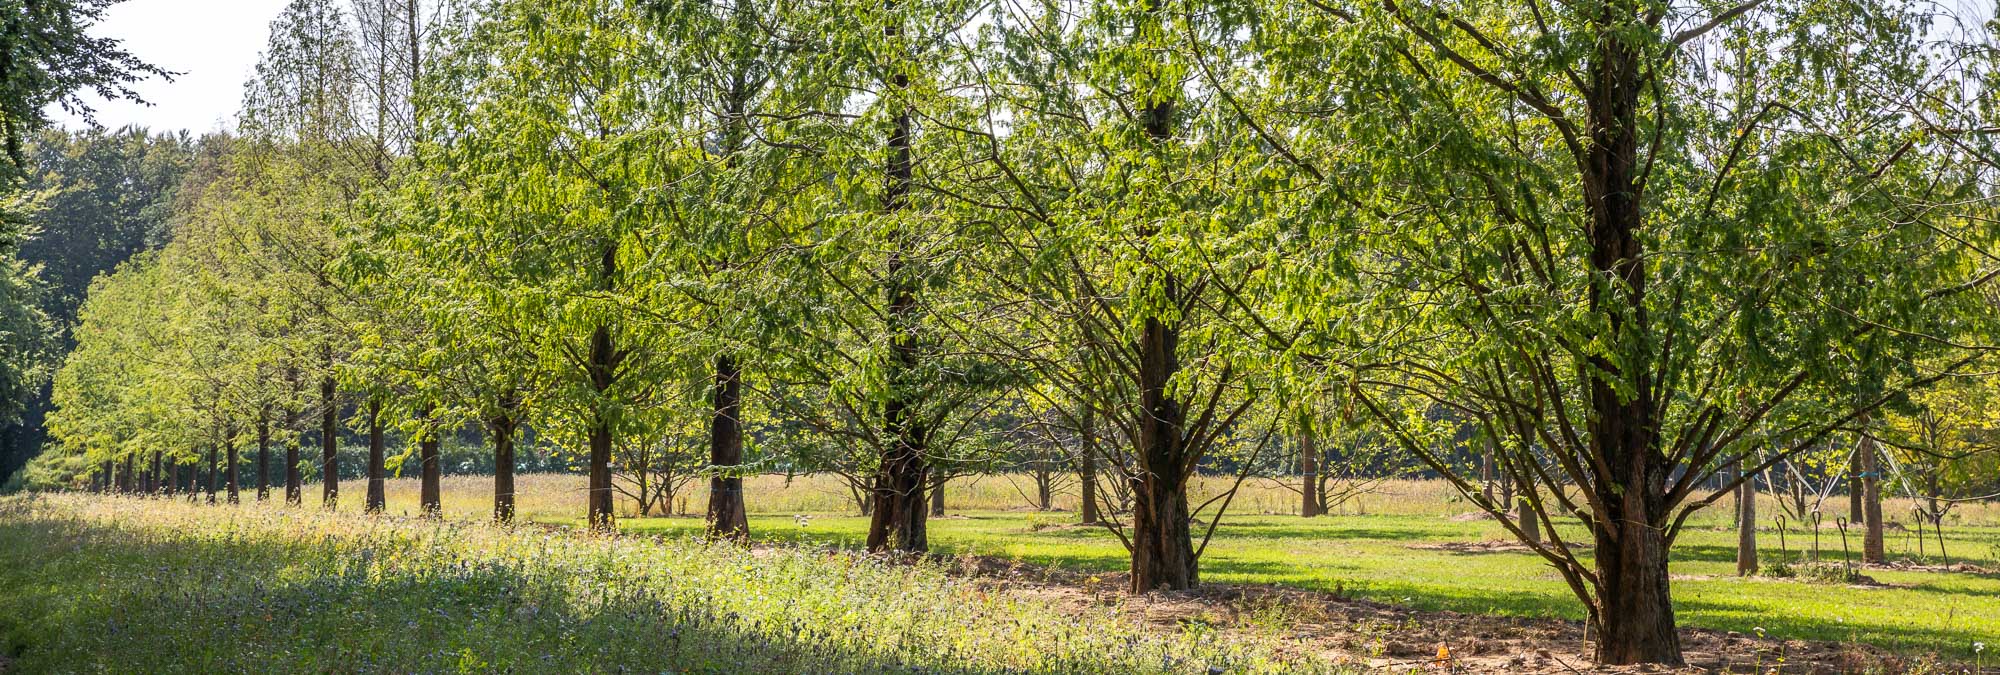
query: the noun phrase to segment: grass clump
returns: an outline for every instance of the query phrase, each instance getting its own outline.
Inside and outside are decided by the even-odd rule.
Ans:
[[[983,591],[934,567],[897,565],[824,549],[748,550],[687,540],[597,537],[551,530],[347,515],[263,506],[207,507],[168,501],[60,496],[0,498],[0,600],[12,609],[0,617],[0,633],[20,672],[323,672],[384,671],[412,672],[915,672],[946,673],[1307,672],[1332,670],[1328,664],[1279,655],[1276,643],[1236,635],[1226,642],[1205,631],[1148,631],[1104,611],[1065,610],[1033,599]]]

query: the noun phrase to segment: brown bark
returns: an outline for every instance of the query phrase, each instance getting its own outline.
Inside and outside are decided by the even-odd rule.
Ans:
[[[320,429],[322,460],[322,491],[323,507],[330,509],[337,508],[339,488],[339,464],[337,452],[337,437],[338,411],[335,398],[337,383],[333,375],[329,374],[322,378],[320,385],[321,410]],[[330,368],[332,362],[331,349],[325,351],[327,362]]]
[[[1860,451],[1857,449],[1850,457],[1850,462],[1847,487],[1849,506],[1849,521],[1855,523],[1862,523],[1864,519],[1862,478],[1865,472],[1862,463]]]
[[[257,501],[261,502],[269,500],[269,464],[270,454],[269,449],[270,435],[268,413],[259,417],[257,432],[258,453],[256,462],[257,484]]]
[[[1301,515],[1308,518],[1322,515],[1318,465],[1318,451],[1315,435],[1308,429],[1300,435],[1300,459],[1302,483],[1302,498]]]
[[[1527,497],[1527,493],[1532,490],[1532,486],[1525,486],[1522,490],[1523,494],[1517,499],[1515,509],[1515,523],[1521,531],[1524,542],[1531,544],[1539,544],[1542,540],[1542,527],[1539,514],[1533,507],[1531,502]]]
[[[1738,526],[1737,572],[1739,576],[1750,576],[1756,574],[1759,568],[1757,545],[1757,527],[1756,488],[1754,475],[1741,484],[1737,491],[1738,510],[1737,514]]]
[[[716,356],[714,364],[714,383],[711,393],[710,463],[712,472],[707,513],[707,534],[713,538],[742,539],[748,537],[747,514],[739,471],[742,463],[741,384],[742,375],[740,367],[732,356],[724,354]]]
[[[592,529],[606,531],[615,530],[614,486],[610,467],[613,441],[612,422],[604,410],[593,413],[587,433],[588,443],[588,466],[587,523]],[[600,324],[592,334],[586,369],[591,385],[600,397],[607,397],[617,378],[618,362],[621,358],[616,350],[610,324]],[[600,262],[600,288],[607,292],[615,291],[618,272],[617,259],[618,247],[616,241],[607,241],[602,248]]]
[[[206,502],[210,505],[217,504],[218,480],[218,464],[217,449],[214,444],[210,444],[207,449],[207,461]]]
[[[1872,437],[1864,435],[1859,444],[1858,451],[1860,458],[1862,483],[1864,536],[1863,549],[1863,562],[1869,564],[1880,564],[1886,562],[1884,539],[1884,525],[1881,503],[1879,450]],[[1869,419],[1864,415],[1859,421],[1865,427]]]
[[[929,470],[925,456],[927,433],[917,416],[915,395],[919,348],[914,330],[920,318],[916,284],[910,279],[908,235],[899,224],[886,267],[887,329],[891,336],[887,379],[888,395],[882,409],[882,425],[887,439],[873,489],[874,501],[867,541],[868,551],[924,552],[928,550],[926,490]],[[908,76],[901,68],[894,68],[886,94],[896,108],[886,145],[888,160],[884,168],[884,214],[893,217],[905,208],[914,173],[912,154],[913,115],[908,102],[899,98],[909,89]],[[892,19],[884,33],[892,41],[901,35],[901,27]]]
[[[224,478],[228,504],[240,504],[239,483],[239,473],[238,468],[240,460],[239,450],[232,438],[227,444],[224,470],[225,472]]]
[[[420,512],[424,517],[435,518],[441,517],[441,486],[440,441],[436,427],[427,423],[419,444],[420,466]]]
[[[498,408],[501,412],[489,423],[493,438],[495,457],[495,470],[494,519],[500,523],[511,523],[515,515],[515,456],[514,437],[516,429],[516,410],[519,400],[511,390],[499,396]]]
[[[367,488],[364,512],[378,514],[386,510],[386,480],[384,428],[381,417],[381,401],[378,397],[370,399],[369,406],[368,433]]]
[[[946,504],[943,489],[946,481],[942,479],[933,482],[929,488],[930,494],[930,517],[941,517],[945,515]],[[1046,511],[1048,499],[1046,488],[1047,484],[1045,479],[1042,483],[1041,510]]]
[[[1622,356],[1593,355],[1583,376],[1588,385],[1590,455],[1606,469],[1594,497],[1610,512],[1594,514],[1592,525],[1599,582],[1596,657],[1600,664],[1683,663],[1670,596],[1664,521],[1668,514],[1665,494],[1670,468],[1660,450],[1646,308],[1647,278],[1643,243],[1638,235],[1645,221],[1638,175],[1639,150],[1638,103],[1645,77],[1641,69],[1642,49],[1633,42],[1640,11],[1635,2],[1622,0],[1601,5],[1585,98],[1589,136],[1581,157],[1584,202],[1589,214],[1590,309],[1606,319],[1604,340]]]
[[[286,476],[285,493],[286,503],[293,505],[302,505],[303,479],[300,468],[302,460],[300,456],[301,446],[297,431],[286,441],[286,464],[285,468]]]
[[[1080,486],[1081,493],[1080,522],[1087,525],[1098,524],[1101,520],[1097,490],[1097,475],[1093,433],[1094,421],[1094,409],[1086,404],[1083,408],[1078,429]]]

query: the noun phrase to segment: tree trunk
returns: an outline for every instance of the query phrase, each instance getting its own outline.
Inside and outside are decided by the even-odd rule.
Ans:
[[[500,523],[511,523],[515,515],[515,410],[519,402],[511,390],[500,396],[498,404],[499,413],[490,424],[493,437],[495,457],[495,470],[494,519]]]
[[[1046,512],[1053,510],[1054,470],[1047,461],[1038,461],[1038,467],[1036,471],[1037,487],[1037,507],[1039,511]],[[942,482],[938,485],[938,494],[934,497],[935,504],[933,516],[943,516],[943,506]]]
[[[339,488],[339,465],[337,451],[337,439],[338,412],[335,399],[337,383],[333,375],[329,374],[321,379],[320,390],[322,407],[320,425],[322,464],[323,506],[328,509],[337,508]],[[332,362],[331,349],[326,350],[326,360],[330,368]]]
[[[256,463],[257,483],[257,501],[261,502],[269,500],[269,444],[270,440],[268,416],[259,416],[257,434],[258,451]]]
[[[1498,441],[1495,433],[1485,433],[1485,442],[1481,454],[1480,476],[1483,498],[1490,504],[1494,504],[1495,463]]]
[[[369,403],[368,439],[367,489],[364,512],[376,514],[383,513],[386,508],[386,478],[384,428],[381,417],[381,401],[379,397],[373,397]]]
[[[1757,519],[1755,478],[1752,476],[1743,481],[1737,490],[1738,512],[1737,510],[1738,530],[1737,572],[1739,576],[1750,576],[1756,574],[1759,568],[1757,545]]]
[[[1677,663],[1682,661],[1670,593],[1666,544],[1660,530],[1643,522],[1615,521],[1623,525],[1615,532],[1603,526],[1596,528],[1597,562],[1604,588],[1601,598],[1596,635],[1597,661],[1602,664]]]
[[[1868,447],[1864,440],[1850,456],[1849,479],[1848,484],[1849,512],[1849,522],[1858,523],[1864,522],[1863,493],[1862,483],[1865,470],[1862,463],[1861,448]]]
[[[1648,324],[1646,254],[1640,233],[1646,221],[1639,177],[1639,98],[1648,76],[1642,69],[1641,9],[1637,0],[1616,0],[1599,6],[1592,26],[1597,32],[1584,91],[1588,136],[1580,155],[1583,205],[1588,213],[1589,309],[1604,322],[1595,337],[1616,354],[1593,353],[1579,375],[1587,386],[1589,461],[1601,467],[1593,495],[1608,513],[1595,513],[1592,522],[1599,587],[1598,602],[1597,662],[1606,665],[1653,663],[1683,665],[1670,596],[1665,531],[1667,481],[1673,470],[1658,445],[1660,417],[1651,377],[1655,353]]]
[[[941,479],[932,483],[930,487],[930,517],[941,517],[945,515],[945,498],[943,490],[946,481]]]
[[[714,366],[714,382],[711,401],[710,456],[711,473],[706,533],[712,538],[742,540],[748,537],[747,515],[740,472],[743,446],[741,412],[741,367],[731,355],[716,355]]]
[[[615,531],[615,498],[613,481],[610,467],[613,441],[612,421],[601,407],[593,413],[587,433],[588,443],[588,466],[587,523],[590,528],[602,531]],[[616,369],[622,357],[616,350],[610,323],[598,325],[592,335],[586,369],[591,385],[601,399],[608,396],[617,379]],[[600,262],[600,288],[608,294],[616,290],[618,270],[617,260],[618,244],[614,240],[604,242]]]
[[[1311,430],[1305,430],[1300,437],[1300,462],[1302,482],[1302,504],[1301,511],[1302,517],[1310,518],[1322,515],[1320,508],[1321,504],[1319,491],[1318,452],[1315,436]]]
[[[144,482],[144,491],[149,494],[156,494],[159,490],[160,483],[159,479],[162,461],[162,453],[157,451],[152,454],[149,467],[146,471]]]
[[[206,488],[206,502],[210,505],[217,504],[218,480],[219,476],[217,447],[213,444],[209,444],[207,455],[207,468],[208,472]]]
[[[227,500],[231,505],[240,503],[239,488],[239,476],[238,467],[240,460],[239,451],[233,439],[227,444],[225,474],[224,479],[226,487]]]
[[[1081,497],[1080,512],[1080,520],[1082,524],[1091,525],[1098,524],[1101,519],[1099,508],[1096,462],[1093,446],[1094,409],[1084,404],[1078,431]]]
[[[285,494],[286,502],[291,505],[301,505],[303,488],[302,482],[301,465],[302,460],[300,456],[301,444],[299,434],[295,431],[286,444],[286,464],[285,469],[286,475]]]
[[[425,518],[441,518],[441,489],[440,440],[437,429],[428,420],[419,444],[420,462],[420,512]]]
[[[1198,565],[1192,546],[1189,511],[1183,482],[1172,476],[1149,475],[1134,478],[1131,482],[1135,499],[1132,521],[1132,592],[1141,593],[1162,589],[1181,590],[1192,588],[1198,583]]]
[[[1540,544],[1542,540],[1542,527],[1538,513],[1534,508],[1527,494],[1533,486],[1523,486],[1521,490],[1522,494],[1517,498],[1515,508],[1515,522],[1521,531],[1525,542],[1531,544]]]
[[[1881,504],[1879,456],[1875,441],[1865,433],[1859,444],[1858,452],[1860,457],[1862,482],[1864,535],[1863,562],[1869,564],[1880,564],[1886,562],[1884,539],[1884,527]],[[1859,421],[1865,430],[1869,420],[1865,414]]]
[[[1191,468],[1184,437],[1185,411],[1180,402],[1170,396],[1168,387],[1181,367],[1178,350],[1181,326],[1157,316],[1145,316],[1136,345],[1140,419],[1135,440],[1136,470],[1130,481],[1134,501],[1131,534],[1131,591],[1142,593],[1159,589],[1184,590],[1198,585],[1198,564],[1191,539],[1185,483]],[[1177,100],[1167,98],[1143,101],[1139,108],[1144,133],[1151,142],[1164,146],[1173,140]],[[1151,281],[1159,284],[1164,305],[1171,308],[1181,304],[1180,280],[1169,271]],[[1153,0],[1142,21],[1164,27],[1164,2]],[[1149,241],[1154,234],[1150,226],[1142,226],[1141,236]]]
[[[590,423],[590,494],[586,517],[591,529],[609,530],[618,527],[612,512],[612,430],[609,422],[599,413]]]
[[[928,551],[925,490],[928,478],[925,441],[927,434],[913,413],[919,348],[915,332],[920,310],[907,259],[908,235],[901,224],[895,226],[893,247],[886,265],[887,330],[890,334],[890,356],[886,380],[889,391],[882,409],[882,422],[887,440],[874,488],[875,499],[866,546],[872,552],[888,551],[919,552]],[[884,214],[893,217],[905,208],[914,173],[911,144],[912,115],[908,101],[900,100],[910,85],[905,71],[893,67],[887,95],[897,108],[887,140],[888,159],[884,172]],[[884,34],[893,41],[901,34],[901,28],[892,20]]]

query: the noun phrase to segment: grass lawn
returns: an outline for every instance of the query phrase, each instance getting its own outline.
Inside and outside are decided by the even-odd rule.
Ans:
[[[1278,584],[1329,591],[1426,609],[1581,619],[1581,607],[1555,573],[1535,555],[1522,552],[1470,553],[1410,548],[1414,544],[1502,539],[1505,532],[1489,521],[1464,522],[1431,515],[1365,515],[1305,519],[1289,516],[1247,516],[1226,520],[1204,553],[1202,573],[1204,581]],[[1888,587],[1868,588],[1734,576],[1735,533],[1710,526],[1688,531],[1673,552],[1673,586],[1678,617],[1686,625],[1750,633],[1759,627],[1775,638],[1860,642],[1971,658],[1974,641],[2000,646],[2000,577],[1967,574],[1870,570],[1865,572]],[[1100,528],[1048,527],[1069,515],[982,510],[930,521],[930,541],[937,552],[998,556],[1082,571],[1117,572],[1129,564],[1117,538]],[[793,516],[752,516],[752,531],[760,540],[858,546],[865,535],[866,518],[816,515],[803,528]],[[1949,530],[1949,549],[1985,565],[2000,547],[2000,527],[1966,527]],[[699,518],[648,518],[622,521],[623,531],[689,535],[703,526]],[[1829,527],[1821,541],[1823,555],[1840,560],[1839,536]],[[1795,559],[1811,536],[1793,531],[1787,542]],[[1766,562],[1778,557],[1776,533],[1764,532]],[[1892,535],[1892,555],[1908,543]],[[1574,542],[1581,531],[1564,532]]]
[[[751,551],[737,546],[596,536],[272,506],[204,506],[173,500],[58,495],[0,498],[0,668],[10,672],[223,673],[247,672],[598,673],[604,672],[757,673],[1202,673],[1215,666],[1231,673],[1340,672],[1346,669],[1309,654],[1281,654],[1275,637],[1234,635],[1225,642],[1201,630],[1142,630],[1106,611],[1057,608],[1034,598],[986,591],[933,566],[888,564],[875,559],[807,550]]]

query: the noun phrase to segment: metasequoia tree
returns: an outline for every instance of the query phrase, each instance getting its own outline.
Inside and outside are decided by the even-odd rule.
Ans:
[[[1418,412],[1442,404],[1491,426],[1500,472],[1526,487],[1519,496],[1537,518],[1567,517],[1581,523],[1594,549],[1588,557],[1558,528],[1536,538],[1509,519],[1501,522],[1552,565],[1585,606],[1599,663],[1681,663],[1668,571],[1668,553],[1691,514],[1735,491],[1741,477],[1699,494],[1725,466],[1752,477],[1868,414],[1892,395],[1975,366],[1978,352],[1954,341],[1978,315],[1969,310],[1995,263],[1962,242],[1991,240],[1961,204],[1978,199],[1952,125],[1926,125],[1898,108],[1906,100],[1949,108],[1961,81],[1928,43],[1925,16],[1896,4],[1765,0],[1724,7],[1612,1],[1572,5],[1444,5],[1416,1],[1342,7],[1309,1],[1272,7],[1285,26],[1267,32],[1274,97],[1245,104],[1242,113],[1281,161],[1317,178],[1315,219],[1298,223],[1300,232],[1353,266],[1289,269],[1331,285],[1359,280],[1351,299],[1308,309],[1327,324],[1360,316],[1366,326],[1326,341],[1326,364],[1354,407],[1382,423],[1406,449],[1496,517],[1507,511],[1437,449],[1447,427]],[[1753,73],[1758,86],[1744,106],[1729,92]],[[1722,48],[1748,57],[1712,59]]]
[[[996,298],[997,312],[956,326],[991,341],[1035,378],[1039,407],[1067,418],[1069,428],[1104,427],[1081,438],[1094,470],[1117,471],[1133,499],[1129,522],[1101,518],[1131,551],[1133,590],[1182,589],[1197,584],[1201,546],[1217,519],[1197,542],[1190,524],[1204,510],[1188,503],[1187,483],[1255,408],[1254,371],[1236,357],[1238,342],[1262,343],[1263,332],[1241,329],[1256,308],[1258,270],[1287,254],[1289,247],[1266,247],[1260,233],[1268,175],[1243,168],[1259,151],[1213,90],[1187,78],[1198,59],[1218,54],[1243,55],[1242,15],[1232,11],[1210,13],[1166,0],[1137,4],[1079,3],[999,9],[973,70],[982,74],[979,97],[969,114],[939,120],[977,164],[925,186],[946,195],[988,242],[966,265]],[[1250,250],[1263,250],[1270,258],[1253,262]],[[1228,499],[1213,503],[1218,518]],[[1235,64],[1216,66],[1234,76]]]

